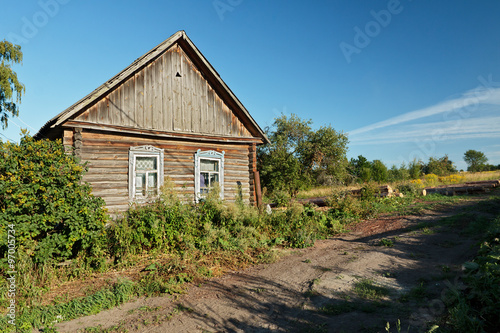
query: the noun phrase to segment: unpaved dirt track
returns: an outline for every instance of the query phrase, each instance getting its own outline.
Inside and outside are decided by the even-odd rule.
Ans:
[[[186,294],[175,297],[170,296],[141,299],[98,314],[59,324],[57,329],[61,332],[75,332],[86,327],[101,325],[103,329],[118,325],[118,331],[139,332],[385,332],[385,324],[389,321],[394,328],[396,320],[400,318],[404,333],[409,325],[411,333],[425,331],[426,323],[445,312],[443,297],[450,284],[456,284],[451,277],[460,272],[462,264],[474,256],[477,240],[462,234],[460,229],[437,224],[441,218],[456,214],[473,203],[466,203],[443,211],[427,211],[423,216],[390,217],[364,221],[355,226],[353,231],[327,240],[317,241],[313,248],[294,250],[276,263],[261,265],[239,272],[230,273],[222,277],[211,279],[199,286],[191,286]],[[353,292],[354,283],[364,278],[372,280],[374,284],[384,287],[390,292],[378,302],[359,300]],[[347,300],[364,306],[360,309],[355,307],[336,315],[323,313],[320,309],[326,305],[344,304]],[[421,298],[400,302],[401,297],[417,286],[425,286],[425,293]],[[393,247],[380,246],[380,239],[391,240]],[[427,228],[417,227],[423,221],[429,224]],[[488,199],[479,197],[475,201]]]

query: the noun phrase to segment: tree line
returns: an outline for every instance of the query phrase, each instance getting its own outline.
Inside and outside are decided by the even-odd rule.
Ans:
[[[447,155],[440,157],[430,157],[427,162],[415,159],[407,164],[403,162],[400,166],[393,165],[389,168],[380,160],[369,161],[366,157],[360,155],[356,158],[347,159],[348,138],[345,133],[336,131],[330,125],[321,127],[317,130],[312,130],[312,120],[303,120],[293,114],[290,116],[282,115],[276,119],[272,125],[265,130],[271,143],[260,147],[258,151],[258,163],[262,185],[268,193],[284,192],[291,196],[295,196],[298,191],[312,187],[339,184],[347,185],[356,183],[377,182],[395,182],[416,179],[428,174],[434,174],[438,176],[447,176],[458,172],[457,168]],[[495,166],[487,163],[488,159],[483,152],[472,150],[467,150],[463,157],[468,166],[467,171],[476,172],[481,171],[500,170],[500,165]]]

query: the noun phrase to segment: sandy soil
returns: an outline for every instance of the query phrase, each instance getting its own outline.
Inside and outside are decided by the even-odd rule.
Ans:
[[[190,286],[187,293],[182,295],[139,299],[116,308],[94,315],[59,324],[57,329],[61,332],[83,332],[84,328],[100,326],[104,329],[116,326],[116,331],[141,332],[386,332],[385,325],[389,321],[394,333],[396,320],[401,319],[402,331],[418,332],[425,331],[429,321],[445,312],[444,298],[448,289],[461,287],[455,276],[460,274],[462,264],[474,256],[477,240],[461,233],[461,228],[445,226],[439,223],[441,218],[456,214],[486,197],[475,197],[473,201],[443,211],[427,211],[421,216],[385,217],[361,222],[355,226],[351,232],[327,240],[317,241],[315,246],[307,249],[288,251],[287,255],[275,263],[262,265],[209,280],[204,284]],[[364,299],[354,292],[354,284],[368,278],[372,284],[386,292],[378,299]],[[393,247],[379,245],[383,238],[388,245]]]

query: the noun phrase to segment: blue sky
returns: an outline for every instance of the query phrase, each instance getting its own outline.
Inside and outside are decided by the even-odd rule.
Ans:
[[[370,160],[379,159],[389,165],[448,154],[459,169],[466,169],[462,154],[469,149],[484,151],[491,164],[500,164],[500,13],[500,2],[495,0],[477,2],[457,0],[341,1],[242,0],[122,1],[41,0],[37,1],[3,1],[0,16],[0,38],[21,44],[24,55],[24,63],[13,68],[27,88],[20,107],[20,118],[13,118],[7,130],[0,130],[1,138],[19,139],[20,128],[28,128],[33,135],[45,122],[83,97],[178,30],[184,30],[250,112],[262,128],[271,125],[275,116],[293,113],[304,119],[311,119],[316,128],[328,124],[350,136],[348,157],[364,156]]]

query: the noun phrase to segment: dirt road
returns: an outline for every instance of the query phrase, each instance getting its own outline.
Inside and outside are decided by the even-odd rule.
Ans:
[[[426,211],[422,216],[388,217],[361,222],[348,234],[317,242],[313,248],[288,251],[287,255],[275,263],[262,265],[209,280],[205,284],[190,287],[185,295],[141,299],[95,315],[59,324],[57,329],[62,332],[75,332],[86,327],[114,328],[113,332],[349,332],[386,332],[385,327],[388,321],[394,329],[396,321],[400,319],[404,333],[410,325],[410,332],[424,331],[429,321],[445,312],[445,305],[443,300],[450,288],[461,288],[455,277],[460,273],[462,264],[474,255],[477,241],[463,230],[460,219],[457,224],[443,223],[442,219],[462,212],[474,203],[468,202],[450,209],[439,211]],[[487,199],[478,196],[474,202]]]

